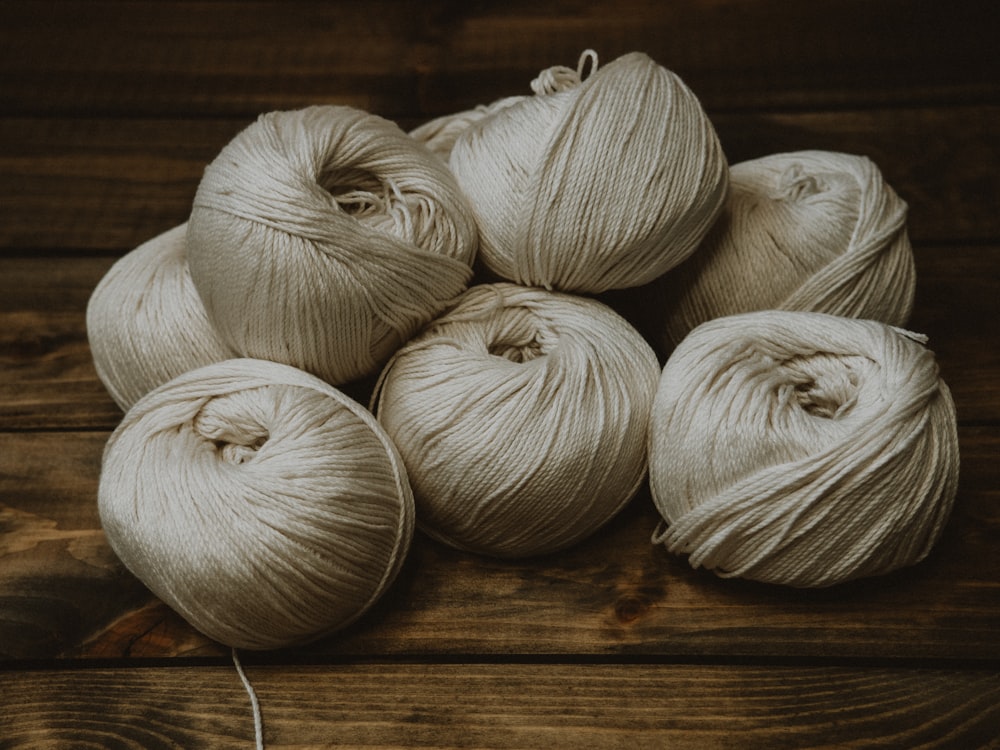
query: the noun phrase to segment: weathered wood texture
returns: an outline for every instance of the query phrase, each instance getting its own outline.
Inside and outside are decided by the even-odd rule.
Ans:
[[[995,99],[1000,83],[996,75],[995,19],[989,3],[955,0],[946,4],[891,0],[822,0],[806,3],[777,0],[680,0],[625,0],[612,5],[594,0],[571,2],[429,0],[346,2],[189,2],[139,3],[78,1],[3,3],[0,26],[11,30],[0,54],[0,99],[4,114],[57,114],[168,115],[255,114],[266,109],[291,108],[323,101],[350,104],[391,117],[439,114],[523,90],[536,70],[556,64],[575,65],[582,50],[594,47],[605,61],[632,50],[643,50],[681,75],[710,109],[808,108],[919,102],[950,103]]]
[[[121,415],[96,379],[83,318],[90,292],[118,256],[186,219],[201,172],[227,141],[263,111],[322,103],[354,104],[410,127],[428,118],[527,90],[530,79],[552,63],[572,65],[588,46],[604,61],[640,49],[681,75],[704,103],[732,163],[776,152],[815,148],[869,155],[908,204],[918,272],[917,304],[908,327],[927,334],[958,405],[963,470],[955,512],[930,558],[907,570],[822,591],[800,591],[716,578],[648,543],[656,516],[646,490],[603,531],[564,554],[506,563],[458,553],[419,535],[399,581],[367,616],[349,630],[296,650],[244,657],[263,702],[268,747],[845,747],[1000,747],[1000,335],[1000,176],[1000,68],[993,6],[976,0],[932,4],[907,0],[659,0],[516,2],[427,1],[303,2],[25,0],[0,4],[0,748],[97,747],[246,747],[252,738],[247,699],[222,647],[203,637],[157,600],[115,559],[100,528],[95,497],[104,442]]]
[[[826,747],[957,748],[996,747],[1000,722],[1000,674],[977,671],[732,666],[577,664],[494,664],[424,665],[381,663],[246,668],[263,706],[264,736],[267,748],[565,748],[785,748]],[[251,746],[253,738],[247,697],[231,667],[43,670],[0,674],[0,701],[12,709],[0,715],[0,747],[39,750],[68,747],[241,748]]]

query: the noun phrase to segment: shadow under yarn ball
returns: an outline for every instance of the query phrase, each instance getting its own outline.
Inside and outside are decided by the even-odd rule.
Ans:
[[[184,374],[146,395],[127,413],[105,448],[98,494],[101,523],[117,556],[150,590],[207,636],[234,648],[267,649],[300,644],[342,628],[363,614],[391,584],[403,564],[414,530],[413,498],[402,462],[384,431],[366,409],[315,377],[292,367],[266,361],[239,359],[212,364]]]
[[[645,284],[681,262],[693,252],[721,210],[728,177],[727,163],[714,129],[696,97],[680,78],[640,52],[628,53],[597,70],[596,54],[585,52],[576,71],[560,66],[548,69],[532,82],[535,95],[503,99],[489,106],[435,121],[412,132],[440,153],[449,153],[449,165],[471,202],[480,229],[481,261],[499,277],[526,285],[572,292],[595,293]],[[594,68],[585,79],[583,67],[591,59]]]
[[[808,312],[762,311],[715,319],[696,328],[675,349],[662,372],[650,421],[649,472],[651,493],[664,522],[653,541],[717,574],[801,587],[822,587],[915,564],[926,556],[942,532],[956,495],[959,461],[954,403],[923,337],[883,323]]]
[[[591,299],[499,282],[471,287],[452,308],[396,353],[383,370],[374,405],[378,418],[402,454],[413,487],[419,526],[436,539],[463,550],[501,557],[524,557],[555,551],[581,540],[610,520],[635,495],[646,474],[646,427],[660,369],[653,350],[631,326],[609,308]]]
[[[316,106],[294,111],[266,113],[236,136],[206,169],[196,194],[188,226],[188,250],[192,279],[219,334],[240,355],[292,364],[333,383],[344,383],[375,372],[396,347],[467,287],[478,240],[474,216],[455,180],[442,161],[388,120],[346,106]]]
[[[914,300],[915,266],[906,228],[907,205],[885,181],[877,166],[865,156],[814,150],[770,155],[731,166],[729,195],[719,220],[690,258],[651,286],[653,338],[667,351],[699,324],[716,317],[766,309],[813,311],[903,325],[909,317]]]
[[[117,405],[125,412],[146,393],[189,370],[237,356],[219,336],[210,322],[191,278],[186,258],[186,227],[185,223],[147,241],[118,260],[99,282],[88,301],[86,320],[88,340],[98,376]]]

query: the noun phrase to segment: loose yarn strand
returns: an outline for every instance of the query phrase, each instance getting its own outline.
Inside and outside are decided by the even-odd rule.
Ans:
[[[258,697],[242,666],[241,662],[238,655],[238,650],[234,647],[231,652],[233,662],[238,675],[249,697],[253,719],[256,750],[264,750],[263,728],[262,715]]]
[[[546,95],[568,90],[577,86],[585,80],[584,74],[589,60],[590,64],[590,75],[596,74],[598,67],[598,59],[597,54],[593,49],[588,49],[581,54],[575,71],[567,66],[557,65],[542,70],[536,78],[531,81],[530,86],[535,95]]]

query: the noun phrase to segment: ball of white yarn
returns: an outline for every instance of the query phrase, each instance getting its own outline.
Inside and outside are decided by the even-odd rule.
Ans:
[[[413,487],[420,526],[434,537],[462,550],[502,557],[523,557],[559,550],[585,538],[613,517],[635,493],[646,475],[645,440],[649,413],[660,369],[651,347],[622,318],[600,302],[561,293],[500,283],[472,287],[457,304],[396,354],[383,371],[376,397],[377,415],[402,454]]]
[[[764,311],[716,319],[695,329],[674,351],[663,370],[651,418],[649,450],[651,491],[666,526],[654,539],[673,552],[688,555],[691,564],[720,574],[800,587],[821,587],[860,577],[885,573],[920,561],[929,553],[949,516],[957,486],[959,462],[954,404],[924,337],[878,322],[805,312]]]
[[[885,181],[878,167],[865,156],[815,150],[775,154],[731,166],[730,191],[723,213],[700,247],[689,260],[662,278],[665,345],[676,344],[696,325],[716,317],[765,309],[803,310],[877,320],[893,325],[903,325],[908,319],[914,299],[915,266],[906,228],[907,205]]]
[[[241,355],[292,364],[334,383],[343,383],[376,371],[398,345],[466,288],[477,243],[475,220],[469,205],[444,163],[390,121],[348,106],[316,106],[296,111],[267,113],[235,137],[205,170],[188,224],[189,260],[192,276],[212,321],[224,340]]]
[[[583,62],[594,53],[586,53],[578,72],[560,66],[543,72],[532,84],[537,94],[501,108],[471,124],[456,138],[448,164],[473,204],[480,229],[482,261],[500,277],[525,284],[576,292],[597,292],[646,284],[683,260],[696,248],[722,208],[728,176],[727,164],[713,127],[696,97],[677,76],[637,51],[623,56],[581,80]]]
[[[413,502],[404,467],[389,439],[369,412],[314,376],[274,362],[240,359],[213,364],[184,374],[140,399],[112,435],[105,450],[99,488],[100,521],[116,554],[155,594],[205,634],[234,648],[269,649],[308,641],[347,625],[369,608],[391,583],[402,565],[413,531]]]
[[[118,260],[98,283],[89,300],[86,313],[87,335],[97,374],[117,405],[125,412],[145,394],[186,371],[235,356],[214,330],[191,278],[186,258],[186,222],[147,241]]]
[[[435,118],[409,131],[409,135],[448,163],[455,143],[460,135],[475,123],[492,114],[523,99],[520,95],[501,99],[489,104],[479,105],[471,109]]]

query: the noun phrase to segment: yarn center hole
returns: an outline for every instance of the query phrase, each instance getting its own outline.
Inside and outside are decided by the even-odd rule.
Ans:
[[[806,172],[801,164],[793,164],[779,177],[775,198],[795,202],[820,193],[826,189],[826,185],[818,175]]]
[[[318,184],[330,194],[341,209],[350,215],[357,217],[385,213],[392,201],[393,193],[391,187],[385,184],[375,174],[360,168],[340,166],[326,169],[318,177]]]
[[[338,208],[352,218],[378,231],[412,241],[426,229],[428,221],[424,205],[411,194],[406,194],[390,179],[383,179],[368,170],[355,167],[329,166],[318,176],[318,185],[331,195]]]
[[[247,463],[256,457],[257,453],[268,440],[269,435],[260,435],[248,442],[233,442],[222,439],[213,441],[221,459],[227,463],[238,464]]]
[[[193,429],[213,447],[216,455],[222,461],[232,464],[244,464],[254,459],[270,438],[270,432],[265,425],[267,419],[259,388],[214,398],[207,402],[193,419]]]
[[[490,343],[487,348],[491,355],[503,358],[521,364],[545,355],[545,350],[542,343],[535,336],[527,339],[502,339]]]
[[[864,370],[871,366],[871,361],[863,357],[844,357],[821,352],[810,356],[792,358],[783,363],[791,378],[793,403],[812,416],[827,419],[837,419],[847,414],[857,402],[859,390],[864,378]]]
[[[505,309],[491,320],[484,333],[486,348],[489,354],[518,363],[526,363],[547,355],[556,344],[557,334],[549,328],[545,320],[527,308],[511,307]]]

